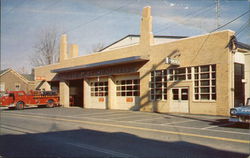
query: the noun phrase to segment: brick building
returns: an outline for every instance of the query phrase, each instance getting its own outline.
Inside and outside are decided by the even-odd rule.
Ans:
[[[28,74],[20,74],[14,70],[12,69],[5,69],[0,71],[0,91],[7,91],[5,90],[12,91],[23,91],[27,92],[31,90],[34,90],[35,86],[34,75]]]
[[[69,107],[69,97],[72,96],[76,100],[75,105],[85,108],[112,109],[137,110],[156,112],[170,112],[200,114],[221,115],[229,115],[229,109],[243,102],[248,97],[250,97],[249,87],[250,77],[249,73],[250,65],[249,47],[247,45],[237,44],[234,38],[234,32],[230,30],[225,30],[197,36],[190,37],[160,36],[154,36],[152,32],[152,19],[150,7],[144,7],[142,16],[140,32],[140,36],[132,35],[126,37],[114,43],[97,53],[83,56],[78,56],[78,48],[76,44],[68,45],[67,36],[62,34],[60,44],[60,63],[35,68],[35,74],[37,85],[48,90],[52,89],[60,91],[60,101],[63,106]]]

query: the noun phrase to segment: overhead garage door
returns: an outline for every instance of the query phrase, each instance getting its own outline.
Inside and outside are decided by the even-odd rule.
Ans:
[[[108,83],[107,79],[103,79],[99,81],[93,81],[95,80],[90,81],[90,105],[87,107],[90,108],[103,109],[107,109],[108,105]]]

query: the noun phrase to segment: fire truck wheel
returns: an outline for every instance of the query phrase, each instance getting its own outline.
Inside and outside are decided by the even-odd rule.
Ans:
[[[53,108],[54,106],[54,101],[52,100],[48,100],[47,105],[48,108]]]
[[[23,110],[24,108],[24,102],[20,101],[18,103],[17,101],[16,108],[18,110]]]

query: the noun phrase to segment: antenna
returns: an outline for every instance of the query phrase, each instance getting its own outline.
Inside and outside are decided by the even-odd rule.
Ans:
[[[220,27],[220,0],[215,0],[216,2],[216,28]]]

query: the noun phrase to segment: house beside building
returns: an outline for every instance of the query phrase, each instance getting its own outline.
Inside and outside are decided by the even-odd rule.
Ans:
[[[152,19],[150,6],[143,9],[141,22],[140,35],[129,35],[96,53],[83,56],[78,56],[78,46],[74,44],[69,45],[65,34],[61,36],[60,45],[60,59],[59,63],[49,65],[35,68],[35,73],[36,85],[42,89],[59,91],[60,97],[60,102],[65,108],[70,106],[69,96],[74,98],[75,102],[73,106],[80,106],[84,108],[109,109],[136,110],[156,112],[181,113],[218,115],[229,115],[229,110],[240,103],[244,103],[247,97],[250,97],[250,52],[249,46],[239,43],[235,39],[234,32],[230,30],[219,31],[197,36],[190,37],[170,36],[154,36],[152,32]]]
[[[30,74],[20,74],[14,70],[10,68],[9,69],[1,70],[0,73],[0,90],[1,92],[10,91],[23,91],[27,92],[35,89],[35,86],[34,75]]]

